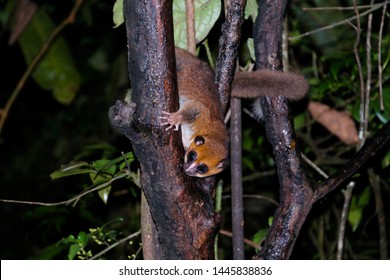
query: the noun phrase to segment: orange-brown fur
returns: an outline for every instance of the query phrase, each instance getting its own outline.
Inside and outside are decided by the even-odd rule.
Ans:
[[[213,73],[208,65],[186,51],[176,48],[176,59],[177,77],[180,101],[180,108],[178,112],[174,113],[164,113],[168,116],[161,118],[166,120],[165,124],[170,124],[169,128],[175,126],[176,130],[181,125],[183,144],[186,151],[184,168],[187,174],[191,176],[204,177],[213,175],[222,171],[228,162],[228,135],[226,127],[223,122],[223,113],[215,85],[213,82]],[[197,167],[202,164],[206,164],[208,169],[204,174],[197,171]],[[202,136],[205,140],[203,144],[199,145],[194,141],[196,136]],[[188,155],[194,151],[196,152],[196,160],[191,163],[188,159]]]
[[[163,125],[169,125],[166,130],[173,128],[177,129],[181,126],[183,145],[185,149],[184,170],[189,176],[205,177],[217,174],[223,170],[228,164],[228,133],[223,121],[223,113],[221,105],[213,79],[213,73],[208,65],[186,51],[176,48],[176,64],[180,107],[179,111],[172,113],[164,112],[164,116],[160,117]],[[262,70],[253,72],[242,72],[236,73],[232,87],[232,95],[241,98],[256,98],[262,96],[283,96],[294,100],[302,98],[305,94],[308,87],[303,77],[296,74],[267,70]]]

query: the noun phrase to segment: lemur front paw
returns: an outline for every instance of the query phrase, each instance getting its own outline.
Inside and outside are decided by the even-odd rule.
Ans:
[[[172,128],[174,127],[174,130],[177,131],[182,121],[182,119],[179,113],[171,113],[164,111],[162,113],[164,116],[159,117],[160,121],[161,120],[163,121],[159,124],[162,126],[166,125],[170,125],[165,129],[167,131]]]

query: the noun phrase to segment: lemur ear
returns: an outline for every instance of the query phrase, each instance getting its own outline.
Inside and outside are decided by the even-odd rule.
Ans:
[[[235,75],[232,86],[232,96],[242,98],[256,98],[262,96],[284,96],[292,100],[297,100],[304,97],[308,89],[308,85],[303,76],[297,74],[265,69],[261,69],[253,72],[237,72]]]
[[[219,163],[218,162],[217,168],[222,169],[226,168],[229,164],[229,159],[227,158],[222,159]]]
[[[205,142],[205,138],[201,136],[196,136],[195,139],[195,144],[198,146],[203,145]]]

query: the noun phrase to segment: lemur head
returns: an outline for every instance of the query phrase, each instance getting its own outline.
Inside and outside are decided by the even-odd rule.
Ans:
[[[222,141],[204,136],[196,136],[186,151],[185,158],[184,169],[187,174],[191,176],[202,177],[206,177],[217,174],[223,170],[227,166],[229,162],[228,155],[228,145]]]

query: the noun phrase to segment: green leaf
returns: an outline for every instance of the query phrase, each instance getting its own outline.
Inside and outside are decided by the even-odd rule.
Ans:
[[[367,206],[369,203],[369,202],[371,195],[371,189],[370,187],[366,187],[360,196],[359,195],[358,202],[358,206],[363,208]]]
[[[58,242],[61,243],[65,244],[70,243],[74,243],[76,240],[76,238],[72,235],[67,236],[69,237],[63,238]]]
[[[69,49],[63,37],[59,35],[52,43],[49,48],[36,67],[32,75],[37,84],[44,89],[52,91],[54,97],[59,103],[68,104],[73,100],[80,86],[80,77]],[[33,17],[19,38],[19,42],[27,64],[30,64],[49,36],[55,28],[54,24],[51,19],[41,7]]]
[[[371,192],[370,188],[366,187],[362,193],[358,196],[353,195],[355,196],[352,197],[349,211],[348,216],[348,221],[352,228],[353,233],[357,229],[360,224],[363,214],[363,212],[365,208],[369,203]]]
[[[221,12],[221,1],[217,0],[194,0],[195,18],[195,32],[196,42],[198,43],[205,39],[219,17]],[[175,45],[181,48],[186,49],[187,45],[186,32],[186,22],[185,1],[181,0],[173,0],[173,11],[174,31]]]
[[[77,237],[78,243],[83,247],[87,245],[88,239],[88,234],[86,232],[82,231],[80,232],[79,233]]]
[[[116,0],[116,1],[113,8],[113,16],[114,28],[116,28],[120,26],[120,25],[124,23],[123,3],[123,0]]]
[[[269,229],[262,229],[258,231],[257,231],[252,239],[252,241],[256,244],[260,244],[265,238],[268,233]],[[256,252],[258,251],[256,248]]]
[[[54,171],[54,172],[50,174],[51,179],[53,180],[65,177],[76,175],[93,173],[96,172],[92,169],[91,169],[89,164],[85,162],[80,162],[75,164],[69,165],[65,167],[60,170]]]
[[[70,246],[68,254],[68,258],[69,260],[73,260],[74,258],[80,250],[81,249],[79,245],[76,243]]]
[[[293,120],[294,120],[294,126],[296,130],[299,130],[305,127],[306,123],[306,118],[304,113],[302,113],[300,114],[295,116]]]
[[[254,44],[254,40],[253,38],[249,38],[247,41],[247,46],[249,50],[251,58],[254,61],[256,61],[255,57]]]
[[[362,208],[352,207],[351,208],[348,214],[348,221],[352,228],[353,233],[356,230],[360,223],[362,216]],[[356,201],[356,199],[354,196],[353,199],[355,198]]]
[[[274,217],[272,216],[270,217],[269,217],[268,221],[268,225],[271,227],[273,223]]]
[[[252,21],[255,21],[256,18],[258,13],[258,4],[257,0],[247,0],[247,2],[245,8],[245,19],[249,19],[247,18],[252,17]]]
[[[108,160],[100,160],[95,162],[94,161],[94,165],[96,162],[98,173],[96,174],[91,173],[90,175],[90,179],[92,180],[94,186],[98,186],[108,182],[112,177],[112,175],[106,173],[100,173],[100,170],[104,170],[104,172],[108,171],[104,169],[104,165],[107,165],[106,161],[111,162]],[[105,188],[98,191],[99,196],[106,205],[107,203],[109,194],[111,190],[111,185],[110,185]],[[115,170],[115,164],[113,167]]]
[[[110,191],[111,191],[111,186],[108,187],[98,191],[98,194],[101,199],[104,203],[105,204],[107,204]]]
[[[260,244],[260,243],[266,236],[269,230],[270,229],[262,229],[258,231],[257,231],[254,236],[252,240],[254,243],[259,244]]]
[[[103,159],[95,161],[92,164],[93,168],[98,172],[102,172],[100,171],[107,173],[111,175],[115,175],[116,168],[115,163],[116,162],[112,160]]]
[[[385,124],[386,123],[390,120],[390,87],[384,87],[383,90],[383,102],[384,108],[383,112],[380,108],[380,104],[379,95],[378,97],[373,103],[373,107],[377,116],[381,122]]]
[[[382,168],[388,168],[386,167],[390,166],[390,150],[384,157],[382,161]]]

